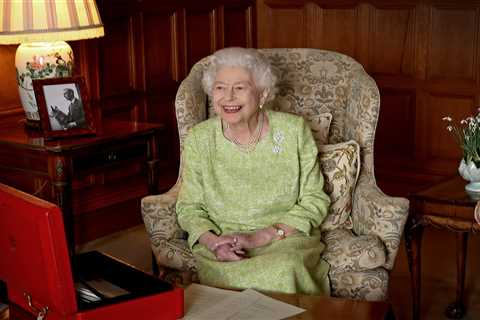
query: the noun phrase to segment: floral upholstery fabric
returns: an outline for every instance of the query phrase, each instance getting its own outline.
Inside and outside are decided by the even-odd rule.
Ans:
[[[385,249],[384,245],[378,236],[372,234],[356,236],[351,230],[343,228],[338,228],[333,230],[324,232],[322,238],[326,245],[326,250],[323,254],[323,258],[330,264],[332,269],[329,273],[355,272],[368,270],[383,266],[386,260]]]
[[[349,269],[334,263],[336,259],[331,259],[330,281],[332,295],[336,296],[368,300],[382,300],[387,297],[388,281],[388,270],[392,269],[398,250],[404,226],[408,213],[408,199],[388,197],[376,186],[373,164],[373,157],[375,130],[379,113],[380,99],[376,84],[359,63],[347,56],[334,52],[315,49],[259,49],[271,62],[277,72],[279,79],[277,96],[269,107],[274,109],[301,115],[311,124],[321,114],[330,112],[333,116],[327,141],[332,144],[353,140],[359,144],[361,159],[360,173],[353,197],[351,217],[352,227],[351,231],[352,242],[334,242],[332,250],[326,247],[326,252],[338,252],[336,247],[350,244],[351,248],[356,248],[355,236],[358,237],[358,247],[365,246],[362,252],[373,252],[368,243],[363,236],[373,236],[382,243],[385,249],[385,263],[373,269],[358,271],[344,271],[340,268]],[[175,209],[175,199],[181,182],[181,178],[168,194],[144,198],[142,202],[142,213],[146,228],[151,238],[153,252],[165,278],[177,281],[191,281],[195,276],[184,276],[196,272],[195,261],[185,242],[185,235],[176,222]],[[193,66],[188,77],[184,79],[178,90],[175,104],[181,150],[188,130],[196,124],[206,119],[209,114],[207,98],[202,89],[201,82],[202,73],[209,60],[205,58]],[[362,264],[352,261],[351,266]],[[180,173],[183,165],[181,160]]]
[[[330,196],[331,202],[329,213],[320,227],[323,230],[332,230],[339,227],[352,228],[352,221],[351,217],[352,207],[352,197],[359,174],[360,170],[360,146],[352,140],[347,142],[328,145],[320,145],[319,150],[319,158],[320,164],[325,181],[325,192]]]
[[[335,273],[330,272],[329,276],[331,284],[331,295],[338,297],[347,297],[351,299],[374,301],[380,301],[388,299],[388,271],[381,267],[377,268],[358,272],[341,272]]]
[[[328,140],[329,130],[332,119],[332,113],[322,113],[318,115],[311,115],[306,118],[309,124],[312,131],[312,134],[318,147],[322,145],[328,144]]]

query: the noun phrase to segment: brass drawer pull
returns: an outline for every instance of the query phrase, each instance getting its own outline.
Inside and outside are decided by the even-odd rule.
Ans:
[[[107,155],[107,160],[109,161],[113,161],[117,160],[117,155],[114,153],[112,152]]]

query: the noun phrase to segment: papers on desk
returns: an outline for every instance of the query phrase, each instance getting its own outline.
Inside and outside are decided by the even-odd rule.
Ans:
[[[287,318],[303,312],[306,310],[297,307],[274,299],[260,293],[252,289],[247,289],[241,292],[229,290],[220,289],[198,284],[191,284],[184,292],[185,315],[183,320],[209,320],[213,319],[220,320],[277,320]]]

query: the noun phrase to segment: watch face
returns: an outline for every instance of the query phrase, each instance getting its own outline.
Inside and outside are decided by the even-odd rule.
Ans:
[[[283,229],[277,228],[276,231],[277,235],[282,237],[285,236],[285,231]]]

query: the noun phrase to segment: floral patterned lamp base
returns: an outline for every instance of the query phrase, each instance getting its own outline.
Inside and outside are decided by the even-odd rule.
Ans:
[[[477,168],[474,162],[470,161],[466,162],[462,159],[459,166],[458,170],[461,176],[466,180],[470,182],[465,186],[465,190],[470,193],[480,193],[480,168]]]
[[[73,65],[73,53],[71,47],[64,41],[56,42],[41,42],[23,43],[17,48],[15,60],[17,75],[17,81],[21,100],[27,121],[27,125],[35,127],[39,124],[39,114],[37,104],[33,90],[32,81],[36,79],[67,77],[72,75]]]

